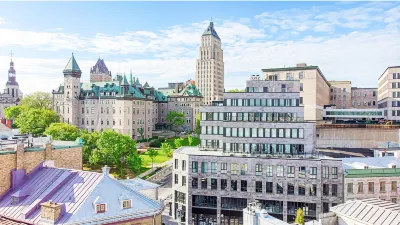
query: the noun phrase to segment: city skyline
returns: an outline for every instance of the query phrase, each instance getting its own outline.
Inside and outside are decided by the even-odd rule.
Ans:
[[[354,85],[360,87],[377,87],[378,78],[388,66],[397,66],[400,58],[395,46],[400,46],[400,40],[396,38],[400,33],[399,19],[400,4],[393,2],[264,2],[250,3],[240,2],[187,2],[163,3],[147,2],[101,3],[61,2],[43,3],[1,2],[0,7],[7,9],[0,14],[0,80],[6,82],[10,59],[9,52],[13,51],[17,79],[22,90],[27,94],[37,91],[50,91],[62,81],[62,71],[73,51],[82,70],[82,80],[89,80],[90,67],[94,66],[98,57],[102,57],[114,76],[119,72],[129,73],[131,69],[134,76],[156,88],[164,86],[168,82],[182,81],[195,78],[196,62],[200,46],[201,36],[212,17],[216,30],[221,38],[225,64],[225,89],[242,88],[244,82],[250,74],[262,74],[261,69],[275,67],[293,66],[297,63],[305,62],[310,65],[319,66],[328,80],[351,80]],[[45,16],[35,16],[40,12],[46,12]],[[220,7],[228,8],[221,12]]]

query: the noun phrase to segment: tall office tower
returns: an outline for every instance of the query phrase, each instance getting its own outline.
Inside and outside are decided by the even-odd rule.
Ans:
[[[203,96],[203,104],[210,105],[212,101],[218,101],[223,100],[224,84],[224,72],[223,51],[221,47],[221,40],[214,28],[213,21],[209,25],[203,34],[201,40],[199,59],[197,59],[196,68],[196,83],[200,91]]]

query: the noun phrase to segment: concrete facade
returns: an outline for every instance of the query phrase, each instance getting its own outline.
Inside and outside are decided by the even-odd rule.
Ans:
[[[324,105],[328,105],[330,97],[330,85],[322,73],[318,66],[308,66],[304,64],[299,64],[295,67],[262,69],[263,73],[264,79],[269,80],[300,80],[300,103],[304,108],[304,119],[314,121],[318,120],[322,120],[323,114],[323,109]]]
[[[0,173],[0,194],[4,193],[4,192],[10,188],[11,182],[10,171],[15,170],[24,170],[28,174],[40,165],[43,161],[48,160],[53,160],[55,166],[62,168],[78,169],[81,170],[82,168],[82,146],[75,145],[59,147],[48,144],[46,146],[33,148],[28,148],[22,144],[15,146],[15,149],[9,149],[5,151],[0,151],[0,162],[2,162]]]
[[[394,66],[392,67],[388,67],[383,73],[378,80],[378,108],[383,108],[386,116],[388,120],[395,121],[400,121],[400,66]]]
[[[347,109],[351,108],[351,81],[329,81],[330,85],[331,85],[330,90],[330,104],[335,104],[337,109]]]
[[[186,224],[191,224],[194,217],[194,225],[203,220],[200,214],[206,215],[209,222],[220,224],[229,224],[228,221],[241,221],[242,214],[241,210],[246,207],[248,202],[259,201],[269,214],[284,221],[293,222],[295,217],[295,211],[300,207],[304,208],[308,219],[316,219],[319,214],[327,211],[330,207],[343,202],[342,188],[343,184],[342,177],[343,173],[340,160],[285,158],[275,158],[234,155],[203,151],[184,147],[174,152],[173,191],[173,210],[175,218],[183,219]],[[220,220],[223,213],[223,221]]]
[[[212,101],[219,101],[223,99],[224,85],[224,66],[222,45],[221,40],[218,35],[214,28],[213,22],[210,22],[209,26],[203,34],[201,38],[201,43],[199,55],[199,59],[196,60],[196,71],[195,80],[198,87],[203,96],[203,104],[210,105]]]

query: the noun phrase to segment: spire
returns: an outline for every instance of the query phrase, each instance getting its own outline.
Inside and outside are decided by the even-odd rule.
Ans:
[[[125,86],[129,86],[129,84],[125,75],[125,72],[123,78],[123,83],[121,85]]]
[[[133,85],[133,82],[132,71],[130,71],[130,84]]]
[[[204,32],[202,36],[206,36],[211,35],[217,38],[218,39],[220,39],[215,29],[214,30],[214,25],[212,21],[210,21],[210,23],[206,30]]]
[[[64,75],[69,75],[81,78],[81,73],[82,73],[74,57],[74,56],[73,52],[72,55],[65,68],[63,71]]]
[[[12,56],[13,54],[11,50],[10,56],[11,54],[10,67],[8,71],[8,80],[6,84],[7,85],[17,85],[17,86],[19,85],[17,81],[16,80],[16,72],[14,66],[14,62],[12,60]]]

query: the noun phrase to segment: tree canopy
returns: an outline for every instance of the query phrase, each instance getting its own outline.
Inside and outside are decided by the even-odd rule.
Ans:
[[[38,91],[26,96],[21,100],[20,105],[23,107],[25,107],[37,109],[51,109],[52,107],[51,108],[52,105],[51,94],[47,92],[42,92]]]
[[[183,112],[169,111],[167,114],[166,119],[169,123],[170,121],[173,126],[173,127],[177,128],[183,126],[185,121],[184,122],[185,114]]]
[[[97,141],[100,137],[100,132],[97,131],[89,132],[85,130],[81,130],[80,132],[80,136],[84,142],[83,149],[83,161],[84,163],[88,163],[89,162],[89,158],[92,154],[92,151],[97,148]]]
[[[21,113],[23,109],[22,110],[22,106],[17,105],[19,106],[14,106],[8,107],[4,109],[4,115],[6,119],[11,120],[15,120]]]
[[[35,136],[38,136],[43,135],[44,131],[45,133],[46,128],[50,126],[50,124],[59,122],[59,116],[54,111],[46,109],[29,109],[25,110],[24,108],[15,120],[16,125],[19,127],[19,133],[26,134],[31,134]]]
[[[201,115],[199,112],[196,117],[195,132],[198,136],[199,135],[201,134],[201,130],[200,119]]]
[[[77,140],[75,139],[79,137],[79,131],[77,127],[76,126],[65,123],[53,123],[48,127],[47,127],[44,133],[44,134],[49,135],[55,140],[72,141]]]
[[[299,208],[296,213],[296,216],[295,223],[302,225],[304,225],[305,221],[304,220],[304,213],[302,209],[300,208]]]
[[[240,92],[244,92],[244,89],[232,89],[227,91],[227,92],[233,93]]]

